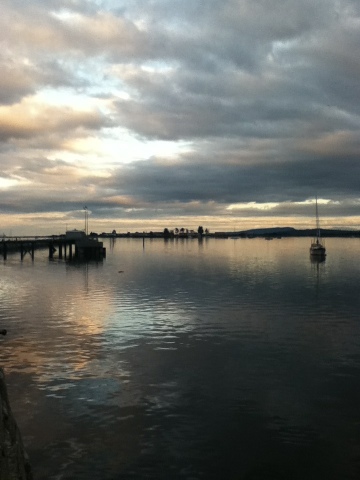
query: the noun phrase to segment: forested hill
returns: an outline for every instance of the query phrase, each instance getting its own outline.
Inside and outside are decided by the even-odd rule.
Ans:
[[[228,234],[231,235],[263,237],[273,236],[276,237],[311,237],[316,235],[316,229],[297,229],[289,227],[274,227],[272,228],[265,228],[253,229],[244,231],[232,232]],[[360,231],[358,230],[325,229],[320,229],[320,233],[322,237],[360,237]]]

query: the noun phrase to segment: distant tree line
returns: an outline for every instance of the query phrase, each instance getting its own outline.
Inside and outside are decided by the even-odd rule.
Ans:
[[[199,226],[197,230],[197,232],[195,230],[191,230],[183,228],[176,228],[172,230],[167,229],[166,227],[163,232],[165,238],[168,238],[178,236],[183,236],[185,237],[190,235],[191,236],[198,234],[199,237],[202,237],[204,234],[207,235],[209,234],[209,229],[207,228],[204,230],[203,226]]]

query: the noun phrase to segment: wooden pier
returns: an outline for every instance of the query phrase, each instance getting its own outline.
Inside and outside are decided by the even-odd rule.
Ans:
[[[103,242],[99,242],[96,238],[92,238],[85,236],[78,238],[68,238],[63,235],[58,236],[42,237],[4,237],[0,243],[0,253],[5,261],[10,254],[20,253],[21,262],[27,254],[34,260],[35,256],[35,251],[41,249],[48,249],[48,256],[50,260],[56,258],[67,260],[101,260],[106,257],[106,250],[103,246]]]

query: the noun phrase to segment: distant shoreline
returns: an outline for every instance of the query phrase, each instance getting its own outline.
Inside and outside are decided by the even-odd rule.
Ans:
[[[269,239],[274,238],[316,237],[316,229],[297,229],[290,227],[271,227],[269,228],[262,228],[245,230],[205,232],[201,234],[193,230],[182,232],[176,232],[176,229],[173,230],[165,229],[167,231],[152,231],[117,233],[116,231],[99,233],[95,232],[89,232],[88,237],[96,239],[99,238],[148,238],[153,239],[157,238],[170,239],[192,239],[223,238],[265,238]],[[320,236],[324,238],[360,238],[360,230],[330,229],[326,229],[320,228]],[[19,241],[33,241],[39,239],[44,239],[65,238],[66,234],[50,234],[48,235],[23,235],[9,236],[3,235],[2,242],[6,242],[14,240]],[[85,236],[85,230],[75,230],[80,234]]]
[[[279,238],[302,237],[312,237],[316,236],[316,229],[297,229],[289,227],[276,227],[272,228],[255,229],[240,231],[230,231],[207,233],[200,235],[196,232],[186,233],[174,233],[172,230],[166,233],[162,232],[144,232],[108,233],[104,232],[100,234],[92,233],[91,236],[103,238],[156,238],[175,239],[208,238],[227,238],[231,237],[248,238]],[[360,238],[360,230],[325,229],[320,229],[320,235],[324,238]]]

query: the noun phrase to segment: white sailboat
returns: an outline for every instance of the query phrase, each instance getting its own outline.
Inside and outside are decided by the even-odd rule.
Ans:
[[[324,245],[323,245],[321,241],[320,230],[320,225],[318,211],[317,196],[316,199],[316,237],[312,242],[310,248],[310,255],[312,256],[321,257],[325,257],[326,255],[326,249]]]

